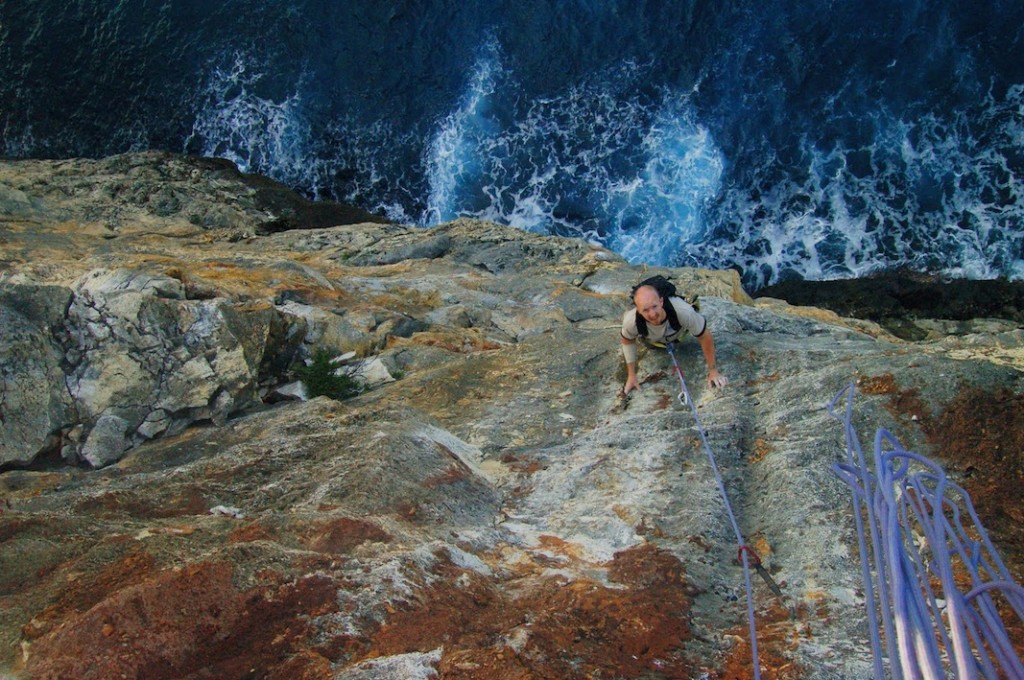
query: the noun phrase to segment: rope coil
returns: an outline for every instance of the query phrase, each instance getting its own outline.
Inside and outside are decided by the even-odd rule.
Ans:
[[[885,657],[893,680],[955,677],[961,679],[1024,678],[1024,669],[993,595],[1000,594],[1020,621],[1024,622],[1024,589],[1013,581],[986,533],[965,490],[948,480],[940,467],[924,456],[905,450],[891,433],[879,428],[874,439],[873,471],[869,467],[852,423],[852,406],[855,388],[852,382],[830,401],[827,412],[843,422],[847,450],[846,463],[832,464],[833,471],[851,489],[861,562],[875,677],[885,677]],[[845,394],[846,412],[838,415],[836,407]],[[958,585],[966,580],[971,585],[965,594]]]

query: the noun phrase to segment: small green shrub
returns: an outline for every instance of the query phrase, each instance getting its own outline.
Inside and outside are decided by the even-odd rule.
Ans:
[[[356,395],[361,391],[358,382],[350,376],[344,374],[336,375],[337,367],[330,362],[334,354],[326,349],[320,348],[314,352],[311,365],[305,366],[299,366],[296,370],[297,375],[305,385],[308,392],[309,397],[326,396],[332,399],[340,401]]]

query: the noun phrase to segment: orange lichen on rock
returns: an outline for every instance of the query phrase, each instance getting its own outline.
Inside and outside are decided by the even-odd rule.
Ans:
[[[751,463],[757,463],[764,459],[772,450],[773,447],[762,437],[759,437],[755,439],[752,455],[751,454],[749,459]]]
[[[894,394],[897,390],[895,379],[892,373],[887,373],[877,376],[864,376],[857,380],[857,387],[860,392],[869,395],[873,395]]]
[[[452,465],[440,473],[432,476],[422,482],[423,486],[430,488],[454,484],[461,481],[471,478],[472,472],[464,466]]]
[[[139,583],[149,577],[155,569],[155,559],[143,549],[135,549],[112,561],[98,572],[85,576],[80,576],[74,570],[74,563],[65,566],[71,570],[66,576],[67,584],[54,603],[35,616],[30,623],[22,627],[22,637],[26,640],[34,640],[51,631],[69,617],[86,611],[102,600],[120,589]]]
[[[392,536],[375,523],[362,520],[342,517],[331,519],[318,523],[311,527],[307,533],[307,541],[310,548],[319,552],[332,553],[345,553],[360,544],[366,542],[377,542],[386,543],[392,541]]]
[[[991,392],[974,388],[962,390],[924,430],[939,462],[956,477],[970,495],[985,528],[992,533],[1005,561],[1019,580],[1024,574],[1024,512],[1020,490],[1024,482],[1024,397],[1002,388]]]
[[[756,621],[757,627],[758,660],[762,680],[801,680],[809,676],[804,668],[793,659],[793,654],[799,646],[801,631],[797,621],[791,617],[790,612],[774,600],[767,609],[757,613]],[[717,680],[743,680],[754,677],[753,670],[754,660],[749,639],[749,628],[745,626],[733,629],[727,634],[739,640],[720,668],[707,673],[707,677]]]
[[[886,395],[890,397],[886,405],[887,410],[895,417],[900,419],[927,420],[931,414],[931,410],[921,397],[919,389],[914,388],[900,389],[892,373],[887,372],[877,376],[869,376],[861,377],[857,382],[858,390],[869,395]]]
[[[411,338],[407,339],[389,335],[387,342],[388,348],[409,344],[436,347],[454,353],[462,354],[476,352],[500,349],[502,345],[488,339],[476,329],[464,329],[457,331],[425,331],[417,333]]]
[[[174,496],[157,498],[150,494],[133,491],[116,491],[101,493],[78,504],[76,511],[100,517],[114,517],[122,515],[128,515],[133,517],[151,519],[200,515],[208,513],[210,505],[198,488],[190,486],[178,490]]]
[[[570,581],[554,577],[527,577],[510,589],[499,589],[486,578],[474,572],[462,572],[449,563],[439,567],[446,577],[425,591],[408,610],[395,612],[374,636],[365,656],[373,657],[444,648],[438,671],[445,678],[479,678],[648,677],[690,677],[694,664],[684,655],[683,645],[691,637],[689,619],[692,588],[687,584],[682,564],[669,553],[647,544],[618,553],[608,565],[608,579],[622,587],[610,587],[589,579]]]
[[[328,678],[333,676],[316,672],[329,666],[315,657],[323,655],[312,646],[311,618],[336,610],[336,585],[327,577],[311,576],[281,585],[273,584],[242,591],[233,584],[233,567],[225,563],[199,563],[177,570],[165,570],[130,587],[120,589],[85,612],[71,615],[65,622],[33,642],[29,648],[26,668],[31,678],[182,677],[246,677],[254,669],[260,669],[262,677]]]
[[[263,540],[273,540],[274,536],[270,530],[259,521],[249,523],[230,532],[227,539],[229,543],[245,543]]]
[[[1021,502],[1021,488],[1024,482],[1024,396],[1003,388],[991,391],[973,388],[962,390],[924,430],[942,465],[954,475],[970,496],[984,528],[989,533],[1009,571],[1018,583],[1024,581],[1024,506]],[[1011,608],[1005,598],[996,597],[1001,619],[1007,627],[1018,654],[1024,659],[1024,623]]]

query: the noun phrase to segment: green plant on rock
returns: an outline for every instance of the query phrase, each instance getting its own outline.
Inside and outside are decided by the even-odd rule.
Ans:
[[[318,348],[314,353],[310,364],[297,367],[296,373],[306,387],[309,397],[326,396],[332,399],[340,401],[356,395],[361,391],[359,384],[355,379],[343,372],[339,373],[337,368],[332,362],[334,353],[324,348]]]

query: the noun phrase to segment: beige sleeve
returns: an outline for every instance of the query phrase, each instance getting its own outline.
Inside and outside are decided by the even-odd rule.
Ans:
[[[635,342],[627,344],[623,343],[622,346],[622,353],[626,363],[636,363],[637,359],[637,347]]]
[[[639,335],[636,323],[636,309],[630,309],[623,314],[621,332],[622,337],[628,340],[636,340]]]

